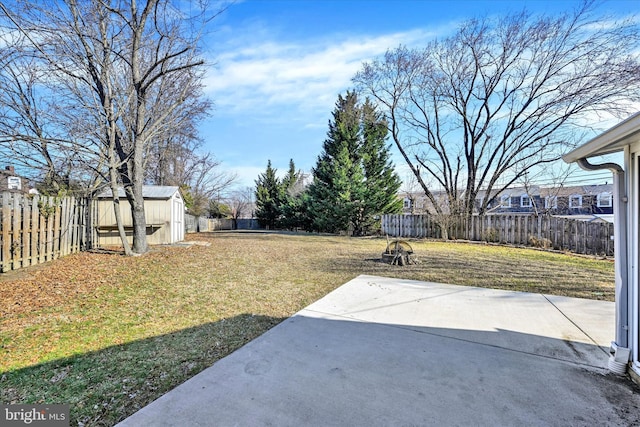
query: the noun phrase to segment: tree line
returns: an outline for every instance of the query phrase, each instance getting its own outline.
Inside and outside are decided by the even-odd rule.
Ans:
[[[382,115],[368,99],[360,103],[356,92],[348,91],[345,96],[339,95],[332,117],[322,151],[312,172],[312,181],[306,187],[303,174],[296,170],[294,161],[290,159],[289,170],[281,180],[269,161],[265,172],[260,175],[256,182],[256,216],[261,225],[266,228],[299,229],[310,231],[336,233],[345,232],[355,236],[367,235],[378,230],[380,215],[386,213],[397,213],[402,209],[402,203],[397,196],[401,183],[390,157],[390,147],[387,143],[387,123]]]
[[[602,115],[623,117],[636,109],[640,98],[640,33],[637,19],[616,20],[596,14],[596,1],[585,0],[570,11],[550,17],[524,12],[463,22],[450,36],[434,40],[421,47],[399,46],[366,63],[352,79],[355,89],[339,97],[310,185],[303,186],[294,166],[282,180],[269,166],[256,183],[257,214],[264,226],[360,234],[372,232],[378,214],[397,212],[399,178],[394,174],[385,137],[389,137],[429,202],[427,208],[445,226],[450,216],[472,216],[479,193],[499,194],[513,184],[547,173],[564,152],[583,141]],[[132,1],[16,0],[0,6],[0,155],[40,177],[39,188],[47,194],[79,188],[89,192],[108,187],[114,195],[114,211],[120,213],[117,187],[124,187],[133,218],[134,242],[130,248],[120,218],[119,231],[127,255],[147,251],[142,184],[180,185],[195,214],[221,208],[217,195],[233,181],[233,177],[219,171],[219,162],[213,155],[200,152],[202,143],[196,131],[198,121],[208,114],[210,103],[202,94],[202,79],[207,66],[201,55],[202,31],[215,14],[192,3],[183,11],[180,2],[165,0]],[[492,200],[485,198],[478,212],[483,214]]]
[[[479,207],[475,203],[479,194],[500,194],[515,184],[529,184],[538,177],[548,176],[564,153],[585,140],[601,117],[625,118],[636,110],[640,98],[640,55],[637,49],[640,39],[639,22],[633,18],[618,20],[597,14],[595,1],[587,0],[576,4],[573,10],[553,16],[537,15],[524,11],[503,16],[468,20],[449,36],[433,40],[423,47],[399,46],[364,64],[352,79],[355,89],[344,98],[339,98],[324,146],[313,172],[313,181],[306,190],[292,199],[266,190],[275,184],[270,169],[258,181],[258,211],[265,225],[285,227],[291,219],[297,226],[308,230],[332,232],[350,230],[356,235],[369,232],[376,212],[391,213],[396,209],[391,192],[396,185],[385,159],[390,150],[381,141],[388,135],[412,173],[412,180],[429,201],[424,206],[445,231],[453,218],[484,214],[494,200],[486,196]],[[356,106],[356,94],[367,98],[364,104]],[[289,190],[280,188],[280,193],[286,195]]]

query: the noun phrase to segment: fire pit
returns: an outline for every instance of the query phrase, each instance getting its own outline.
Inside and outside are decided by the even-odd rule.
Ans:
[[[401,266],[413,264],[417,264],[418,261],[413,254],[413,250],[411,246],[408,242],[401,240],[395,240],[388,243],[385,252],[382,253],[382,261],[394,265],[399,265]]]

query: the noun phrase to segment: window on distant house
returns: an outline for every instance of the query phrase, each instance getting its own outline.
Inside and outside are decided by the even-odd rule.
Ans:
[[[599,193],[597,197],[597,206],[600,207],[612,207],[612,194],[610,193]]]
[[[500,197],[500,206],[510,208],[511,206],[511,199],[510,195],[504,195]]]
[[[526,207],[528,208],[532,207],[532,199],[527,195],[522,195],[521,198],[520,203],[521,201],[521,207]]]
[[[546,197],[545,198],[545,209],[557,209],[558,205],[558,201],[557,196],[548,196]]]
[[[412,203],[411,199],[407,198],[405,198],[403,204],[404,209],[411,209]]]
[[[571,195],[569,198],[569,208],[575,209],[583,207],[582,206],[582,195]]]

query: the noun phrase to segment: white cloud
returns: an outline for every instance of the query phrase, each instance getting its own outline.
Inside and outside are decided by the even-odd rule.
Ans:
[[[274,161],[273,166],[283,173],[287,170],[289,158],[294,158],[296,166],[307,171],[312,167],[326,135],[327,124],[337,96],[353,86],[351,80],[362,64],[400,45],[421,47],[437,35],[449,33],[457,24],[452,23],[436,28],[374,35],[332,34],[304,40],[292,37],[277,28],[269,28],[260,20],[245,24],[241,31],[231,26],[222,27],[210,40],[210,50],[216,49],[212,61],[216,65],[209,70],[204,83],[206,94],[215,102],[214,119],[204,126],[210,147],[225,159],[226,168],[238,175],[240,186],[253,186],[255,179],[265,170],[267,158]]]
[[[409,45],[425,41],[433,37],[436,33],[420,30],[375,36],[348,37],[281,43],[263,38],[253,43],[249,40],[244,40],[245,45],[236,49],[232,47],[216,57],[216,67],[210,69],[205,81],[205,91],[215,100],[217,113],[258,112],[284,105],[294,107],[301,112],[321,111],[327,113],[331,108],[338,94],[351,87],[351,79],[364,62],[382,54],[388,49],[403,44]],[[258,31],[261,36],[265,36],[264,31]]]

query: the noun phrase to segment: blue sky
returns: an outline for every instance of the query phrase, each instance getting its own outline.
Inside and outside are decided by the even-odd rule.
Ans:
[[[200,131],[205,143],[204,149],[215,154],[225,168],[238,174],[240,186],[253,186],[255,178],[265,170],[268,159],[281,172],[287,171],[289,159],[293,158],[299,170],[310,171],[320,153],[337,96],[352,87],[351,79],[363,63],[401,44],[418,48],[435,37],[446,36],[455,30],[460,22],[475,17],[498,15],[523,10],[553,14],[577,7],[577,1],[561,0],[484,0],[449,1],[439,0],[247,0],[236,2],[213,21],[205,42],[206,54],[211,63],[205,81],[205,91],[215,104],[212,116],[201,124]],[[597,10],[620,17],[640,12],[638,0],[612,0],[603,2]],[[401,178],[406,179],[406,170],[398,155],[393,158]]]

